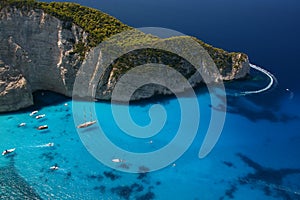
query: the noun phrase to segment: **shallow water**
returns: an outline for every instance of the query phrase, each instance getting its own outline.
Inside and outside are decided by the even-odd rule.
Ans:
[[[299,179],[300,175],[299,146],[299,106],[295,97],[291,98],[290,93],[279,86],[267,93],[242,96],[228,95],[228,109],[225,125],[219,141],[211,153],[203,159],[198,159],[198,153],[208,126],[211,109],[209,94],[204,87],[197,90],[197,97],[201,114],[200,128],[192,145],[182,157],[165,168],[154,172],[143,174],[132,174],[113,170],[103,165],[88,152],[82,143],[78,134],[73,120],[72,101],[55,94],[47,92],[37,94],[36,100],[39,104],[39,114],[47,114],[43,119],[36,119],[28,115],[36,108],[27,109],[21,112],[0,115],[1,132],[0,137],[0,149],[7,149],[16,147],[16,151],[8,157],[4,156],[0,157],[0,167],[14,166],[19,176],[44,199],[139,199],[188,199],[227,199],[232,197],[236,199],[278,199],[298,199],[300,190]],[[159,134],[151,138],[145,139],[131,138],[123,133],[113,121],[110,103],[100,102],[95,104],[98,120],[106,134],[114,143],[127,150],[138,152],[147,152],[159,149],[168,143],[176,134],[180,117],[180,110],[177,99],[173,97],[152,100],[130,105],[130,111],[133,118],[139,125],[145,125],[149,123],[148,111],[153,104],[160,103],[166,109],[168,116],[165,126]],[[266,80],[256,82],[261,85],[268,82],[267,77],[261,74],[257,74],[251,79],[240,84],[255,86],[255,80],[260,79]],[[91,104],[84,103],[83,112],[84,118],[94,118],[97,116],[89,116]],[[9,187],[12,191],[15,180],[11,180],[11,184],[2,183],[1,188]],[[46,123],[50,129],[40,131],[35,128]],[[235,84],[229,83],[227,87],[228,91],[236,90]],[[56,163],[60,166],[59,170],[53,171],[48,169]],[[52,141],[55,146],[49,147],[44,145]],[[23,121],[27,126],[18,127]],[[46,105],[53,100],[55,105]],[[1,173],[2,179],[6,175]],[[94,130],[90,129],[85,134]],[[76,112],[75,117],[80,113]]]
[[[174,29],[190,35],[194,35],[213,45],[234,51],[242,51],[248,54],[251,60],[275,74],[279,82],[278,86],[264,93],[240,96],[240,92],[264,88],[268,83],[268,78],[253,70],[251,80],[227,82],[227,111],[225,125],[218,143],[210,154],[202,160],[197,157],[208,123],[211,109],[209,96],[205,88],[197,89],[197,98],[200,103],[201,119],[199,131],[195,140],[186,153],[178,160],[161,170],[145,174],[130,174],[117,171],[103,165],[89,153],[80,140],[73,118],[91,119],[96,116],[90,114],[90,104],[83,108],[81,113],[73,113],[71,100],[58,95],[46,92],[37,94],[35,107],[19,112],[0,115],[0,150],[16,147],[15,153],[8,157],[0,156],[0,198],[6,198],[4,191],[12,191],[12,198],[33,198],[37,195],[44,199],[255,199],[300,199],[299,168],[300,170],[299,101],[299,85],[296,80],[299,70],[298,66],[299,28],[299,2],[295,0],[283,1],[217,1],[140,1],[134,0],[126,1],[76,1],[81,3],[101,9],[119,18],[126,23],[135,27],[156,26]],[[133,139],[124,134],[113,122],[109,103],[96,103],[97,118],[112,141],[127,150],[145,152],[157,150],[165,145],[173,138],[178,127],[180,112],[176,98],[162,98],[148,101],[130,106],[132,117],[141,126],[149,123],[148,109],[155,103],[161,103],[169,115],[166,125],[160,134],[150,139]],[[39,114],[46,114],[45,118],[37,120],[28,115],[34,110],[39,110]],[[37,127],[45,124],[49,125],[49,130],[37,131]],[[55,172],[48,169],[56,163],[61,168]],[[42,146],[53,141],[54,147]],[[17,127],[22,122],[27,124],[23,127]],[[23,185],[22,190],[15,185]]]

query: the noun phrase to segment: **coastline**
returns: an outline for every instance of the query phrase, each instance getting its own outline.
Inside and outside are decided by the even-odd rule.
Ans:
[[[70,3],[54,3],[50,4],[31,1],[26,6],[26,2],[13,1],[11,8],[4,6],[1,10],[0,31],[4,38],[0,43],[0,64],[0,73],[2,92],[0,92],[0,112],[12,111],[33,105],[32,93],[39,90],[47,90],[59,93],[69,97],[73,96],[73,90],[74,82],[78,75],[78,70],[85,61],[84,57],[91,53],[95,45],[103,39],[103,31],[112,26],[114,27],[114,31],[104,37],[108,37],[120,32],[128,26],[108,15],[97,10]],[[101,90],[97,91],[96,98],[102,100],[109,100],[113,90],[120,77],[128,70],[128,66],[135,67],[133,63],[137,61],[143,64],[154,59],[158,60],[157,64],[165,64],[159,61],[170,63],[187,78],[191,78],[192,86],[194,86],[201,81],[200,76],[192,77],[193,66],[189,66],[188,62],[173,55],[152,50],[149,57],[149,52],[136,52],[120,60],[106,71],[98,86]],[[243,77],[248,73],[249,67],[248,59],[247,55],[240,53],[231,53],[218,48],[213,47],[199,40],[194,39],[206,50],[213,59],[221,73],[221,77],[210,77],[213,79],[223,79],[230,80]],[[92,35],[88,33],[88,28],[81,28],[86,26],[75,12],[73,16],[71,12],[61,13],[60,6],[68,10],[82,10],[93,13],[97,19],[103,17],[109,22],[94,29],[96,30],[100,29],[99,35]],[[142,42],[154,43],[158,38],[141,33],[137,33],[137,37],[132,40],[126,41],[121,40],[120,47],[125,46],[133,46]],[[170,93],[160,87],[147,87],[134,99],[148,98],[161,93]],[[171,38],[171,40],[180,43],[181,38]],[[180,82],[176,88],[183,92]],[[93,44],[88,42],[93,37]],[[83,14],[82,18],[87,17]],[[36,5],[38,9],[34,9]],[[69,20],[73,20],[72,24]],[[15,24],[19,24],[18,28]],[[26,37],[21,33],[25,33]]]
[[[152,121],[149,112],[153,105],[160,104],[167,112],[167,123],[158,135],[146,139],[129,137],[119,128],[111,114],[111,102],[105,99],[94,103],[96,114],[91,114],[92,103],[83,102],[77,113],[70,97],[47,91],[37,91],[32,95],[39,98],[34,106],[14,112],[0,113],[0,150],[16,148],[16,154],[0,158],[0,178],[2,182],[3,198],[22,199],[26,198],[33,199],[25,190],[31,188],[43,199],[136,199],[140,200],[171,199],[199,199],[203,200],[220,199],[241,199],[245,200],[262,199],[300,199],[300,191],[299,174],[292,174],[300,171],[299,149],[300,139],[299,135],[300,113],[300,91],[297,83],[299,71],[298,63],[299,31],[299,12],[300,1],[294,0],[290,1],[266,2],[245,0],[235,3],[219,0],[217,5],[215,1],[173,1],[170,9],[170,1],[163,0],[159,2],[134,0],[129,3],[123,0],[109,1],[73,0],[102,10],[115,16],[128,24],[138,27],[145,25],[172,28],[196,36],[213,45],[248,53],[251,62],[266,69],[274,75],[273,86],[266,91],[241,96],[241,92],[262,90],[271,84],[270,76],[261,71],[250,67],[250,73],[243,79],[225,81],[227,100],[226,122],[221,136],[212,153],[203,160],[197,157],[203,138],[210,123],[211,109],[223,110],[222,105],[218,107],[212,106],[204,84],[195,88],[201,112],[201,120],[197,136],[188,150],[173,164],[154,173],[136,174],[123,173],[105,166],[90,154],[90,148],[85,148],[80,137],[84,135],[93,138],[96,131],[95,126],[77,133],[75,118],[90,120],[97,116],[98,122],[109,139],[121,148],[138,153],[151,152],[159,150],[172,141],[180,126],[182,113],[174,96],[170,95],[156,95],[149,99],[130,102],[129,106],[132,119],[137,125],[146,126]],[[38,119],[29,115],[33,110],[39,110],[39,114],[46,114],[46,118]],[[36,128],[45,124],[49,125],[49,130],[40,132]],[[129,162],[114,163],[120,167],[131,167]],[[60,169],[54,172],[48,169],[58,163]],[[161,119],[162,115],[157,113],[151,117]],[[53,141],[54,147],[43,147]],[[16,174],[9,173],[14,167]],[[22,178],[27,184],[23,184],[18,177]],[[61,97],[61,101],[54,101],[57,97]],[[188,117],[192,124],[194,118]],[[18,187],[24,191],[19,194]],[[159,15],[153,15],[154,9]],[[19,127],[22,122],[27,125]],[[101,141],[98,146],[104,146]],[[13,160],[15,166],[10,165]]]

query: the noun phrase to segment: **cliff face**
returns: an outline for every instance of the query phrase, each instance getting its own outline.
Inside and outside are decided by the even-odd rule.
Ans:
[[[23,10],[14,8],[3,8],[0,13],[0,103],[0,111],[9,111],[16,110],[23,107],[29,106],[33,104],[32,96],[32,92],[39,90],[49,90],[63,94],[67,96],[71,96],[73,85],[77,70],[81,64],[79,56],[72,53],[74,44],[80,42],[85,42],[86,34],[81,28],[71,23],[61,21],[47,14],[43,11],[38,9],[29,11],[26,9]]]
[[[143,99],[150,98],[156,95],[167,95],[171,94],[176,91],[176,93],[184,92],[187,88],[184,87],[184,83],[178,80],[175,80],[174,76],[166,71],[163,71],[159,74],[150,74],[137,71],[126,83],[123,83],[123,88],[127,88],[130,89],[134,83],[142,80],[149,80],[149,76],[155,77],[155,80],[164,80],[164,85],[170,85],[175,83],[178,85],[171,87],[176,89],[172,92],[164,86],[155,84],[148,84],[141,87],[137,89],[135,93],[134,92],[130,100],[138,100]],[[192,87],[195,87],[205,80],[197,73],[195,68],[187,60],[181,59],[177,56],[171,56],[167,59],[169,63],[167,64],[161,60],[154,56],[152,57],[147,56],[143,57],[137,54],[131,62],[134,63],[138,57],[139,59],[141,65],[146,65],[144,64],[151,63],[150,61],[157,60],[156,64],[163,66],[165,66],[171,63],[172,68],[177,65],[177,70],[186,78],[188,82]],[[110,100],[115,87],[119,80],[120,76],[115,75],[120,70],[118,66],[114,65],[108,70],[106,70],[106,73],[103,77],[103,79],[98,86],[96,97],[97,99],[101,99]],[[240,62],[238,65],[236,60],[236,67],[232,67],[230,71],[223,71],[217,76],[212,75],[212,80],[217,82],[221,80],[225,81],[243,78],[249,73],[250,67],[249,62]],[[241,56],[241,54],[238,54],[237,57]],[[193,76],[189,76],[190,74],[194,74]],[[122,101],[122,99],[118,99],[118,101]],[[211,83],[210,81],[205,83]],[[174,61],[176,64],[175,66]]]
[[[32,92],[39,90],[50,90],[70,97],[72,95],[73,87],[77,72],[82,63],[82,56],[73,48],[78,44],[88,44],[88,39],[89,35],[83,29],[71,22],[61,20],[48,14],[41,9],[31,9],[11,7],[4,7],[0,12],[0,112],[12,111],[33,105]],[[105,73],[99,83],[96,95],[97,99],[110,99],[111,95],[116,83],[124,71],[122,71],[122,65],[134,67],[129,63],[143,64],[151,61],[156,60],[158,64],[165,64],[163,60],[171,61],[176,64],[175,68],[186,77],[189,74],[194,70],[187,62],[176,57],[168,57],[161,59],[156,55],[149,56],[136,54],[127,58],[126,63],[117,62],[105,70]],[[229,54],[221,53],[230,59],[226,67],[220,68],[222,76],[216,79],[229,80],[244,77],[249,71],[249,67],[248,58],[243,54]],[[133,96],[133,100],[150,97],[158,93],[163,94],[167,94],[171,92],[162,87],[155,85],[149,85],[139,89]],[[188,77],[194,86],[202,80],[198,77]],[[185,89],[178,85],[178,90],[182,91]]]
[[[101,76],[101,80],[97,86],[96,94],[96,98],[110,100],[113,92],[123,75],[139,66],[153,64],[153,67],[158,66],[168,66],[180,73],[184,77],[184,81],[175,78],[176,75],[167,70],[163,70],[159,73],[152,73],[150,69],[146,69],[137,71],[126,81],[121,86],[126,90],[132,90],[132,87],[140,82],[152,81],[152,83],[143,86],[137,89],[131,96],[131,100],[136,100],[153,97],[158,94],[163,95],[172,94],[171,91],[162,85],[169,85],[177,93],[183,92],[187,89],[185,83],[188,82],[192,87],[196,87],[202,82],[208,84],[223,81],[243,78],[249,73],[250,67],[247,55],[240,53],[231,53],[213,47],[204,43],[197,39],[187,36],[179,36],[166,39],[159,39],[149,36],[145,39],[146,36],[136,32],[132,31],[127,34],[134,38],[127,42],[117,42],[120,41],[125,41],[126,36],[117,36],[113,36],[108,43],[115,43],[109,44],[110,50],[117,51],[121,49],[128,52],[117,58],[108,68],[100,69],[105,73]],[[98,57],[100,54],[102,60],[107,60],[103,48],[102,54],[90,52],[89,56]],[[153,82],[159,82],[163,80],[161,85],[153,84]],[[140,46],[138,41],[141,41],[146,41]],[[215,64],[216,70],[211,68]],[[130,50],[138,47],[138,50]],[[117,100],[122,101],[122,98]]]

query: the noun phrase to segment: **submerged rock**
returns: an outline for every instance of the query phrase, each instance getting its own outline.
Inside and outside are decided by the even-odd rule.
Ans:
[[[126,200],[130,199],[130,197],[133,191],[132,190],[129,186],[119,186],[114,188],[113,189],[112,187],[111,192],[116,194],[121,198]]]
[[[237,182],[229,184],[229,188],[225,192],[225,196],[222,196],[220,199],[224,199],[226,195],[227,198],[234,199],[234,195],[239,189],[240,185],[250,185],[251,188],[261,190],[266,196],[270,196],[275,198],[288,199],[299,199],[299,193],[292,188],[287,184],[286,180],[293,176],[291,175],[300,174],[300,169],[285,168],[279,169],[275,169],[270,167],[266,167],[254,161],[245,155],[238,153],[237,155],[250,169],[251,167],[251,172],[250,172],[244,176],[239,177]]]

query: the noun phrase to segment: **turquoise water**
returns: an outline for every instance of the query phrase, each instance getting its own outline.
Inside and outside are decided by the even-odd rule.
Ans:
[[[202,160],[197,157],[209,121],[210,109],[209,95],[204,88],[197,90],[197,97],[200,103],[201,113],[200,129],[192,145],[179,160],[164,169],[146,174],[129,174],[113,170],[103,165],[89,153],[82,143],[78,134],[73,120],[72,101],[52,93],[38,94],[36,98],[36,107],[16,113],[0,114],[0,150],[16,147],[15,153],[8,157],[0,156],[0,199],[32,199],[40,197],[46,199],[196,199],[300,199],[300,176],[298,172],[300,168],[299,103],[298,64],[299,50],[299,0],[253,1],[223,1],[219,0],[207,1],[172,1],[166,0],[156,1],[122,0],[102,1],[85,1],[77,0],[73,1],[100,9],[135,27],[155,26],[174,29],[189,35],[194,35],[213,45],[232,51],[241,51],[247,53],[251,61],[257,63],[275,74],[279,82],[278,86],[265,93],[245,96],[234,95],[242,91],[263,88],[268,82],[268,78],[255,73],[253,81],[238,81],[227,83],[228,107],[224,129],[218,143],[210,154]],[[143,152],[152,151],[160,148],[170,141],[178,127],[179,115],[178,101],[174,98],[152,100],[130,106],[132,116],[138,124],[145,125],[149,123],[148,109],[155,103],[162,103],[170,116],[162,132],[152,139],[128,139],[111,119],[110,105],[106,103],[97,103],[96,108],[99,121],[112,141],[126,149]],[[28,115],[34,110],[39,110],[39,114],[46,114],[45,119],[37,120]],[[90,105],[86,105],[79,117],[90,118]],[[35,128],[46,123],[50,128],[45,131],[39,131]],[[56,163],[61,168],[55,172],[48,169]],[[43,147],[50,142],[54,142],[54,147]],[[27,124],[23,127],[17,127],[22,122]]]
[[[240,87],[252,89],[263,86],[268,82],[266,76],[253,72],[252,80],[241,82],[227,83],[228,99],[228,109],[224,128],[219,141],[211,153],[203,159],[198,159],[198,153],[208,126],[211,110],[209,94],[204,87],[197,90],[197,97],[201,114],[200,128],[194,142],[181,158],[163,169],[154,172],[143,174],[133,174],[117,171],[103,165],[88,152],[82,143],[78,134],[73,120],[72,101],[53,93],[45,92],[36,94],[36,107],[15,113],[0,115],[0,149],[9,149],[15,147],[16,151],[10,155],[0,157],[0,164],[1,196],[5,197],[4,191],[16,191],[11,195],[17,198],[25,195],[33,198],[34,193],[27,188],[32,188],[42,199],[231,199],[300,199],[299,122],[299,100],[297,95],[278,86],[267,92],[260,94],[243,96],[231,95],[230,91],[239,91]],[[113,121],[110,103],[97,102],[95,106],[98,121],[106,132],[107,136],[116,144],[125,149],[137,152],[147,152],[159,149],[165,145],[175,136],[180,118],[180,110],[177,99],[172,97],[146,101],[130,105],[131,116],[137,124],[147,125],[150,119],[148,113],[150,107],[157,103],[163,105],[168,115],[166,124],[159,134],[151,138],[143,139],[131,138],[123,133]],[[89,116],[91,105],[83,101],[85,118],[95,118],[96,116]],[[43,119],[36,119],[28,115],[35,109],[39,110],[39,114],[47,114]],[[60,170],[54,171],[48,169],[57,162]],[[35,128],[47,124],[49,129],[40,131]],[[15,189],[22,179],[24,186],[20,189]],[[49,147],[44,145],[52,141],[55,146]],[[18,127],[23,121],[27,126]],[[12,171],[17,175],[11,176]],[[73,115],[77,117],[78,113]]]

